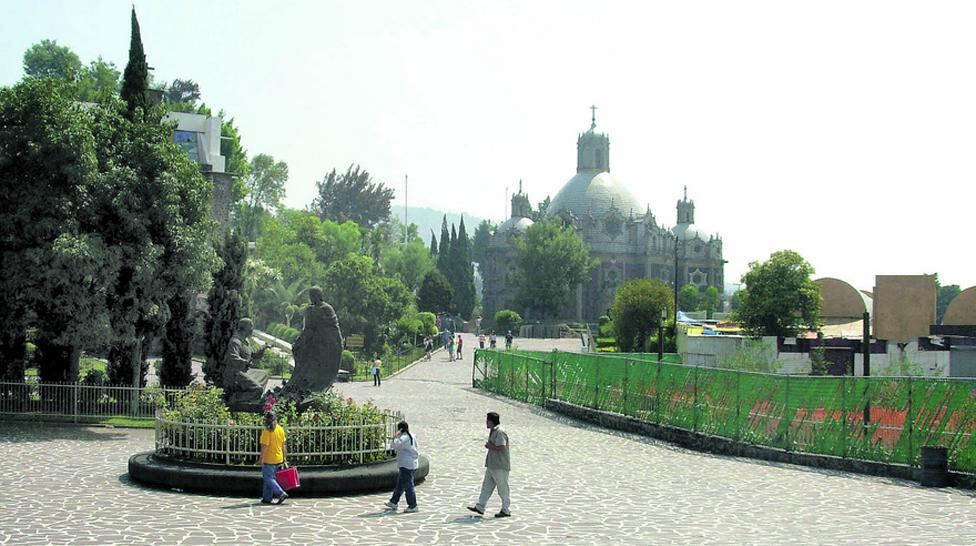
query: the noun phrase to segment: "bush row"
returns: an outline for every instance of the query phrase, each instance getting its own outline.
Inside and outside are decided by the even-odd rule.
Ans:
[[[300,334],[300,331],[296,329],[280,323],[271,323],[268,332],[273,336],[289,343],[294,343],[298,338]]]

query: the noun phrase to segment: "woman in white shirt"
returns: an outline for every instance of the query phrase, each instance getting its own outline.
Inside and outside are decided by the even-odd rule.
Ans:
[[[384,504],[387,509],[395,511],[402,493],[406,493],[407,507],[403,513],[418,512],[414,482],[414,474],[419,465],[419,446],[415,436],[410,433],[407,421],[400,421],[397,426],[398,433],[392,438],[392,448],[396,453],[399,472],[395,488],[391,500]]]

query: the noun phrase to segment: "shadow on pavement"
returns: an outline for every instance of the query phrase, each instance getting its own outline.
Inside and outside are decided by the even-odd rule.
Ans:
[[[480,524],[485,522],[485,517],[478,515],[471,515],[469,516],[460,516],[453,519],[448,522],[454,524],[471,525],[475,525]]]
[[[67,423],[9,422],[0,424],[0,443],[28,443],[63,440],[76,441],[100,441],[123,440],[128,439],[129,435],[128,429],[120,430]]]

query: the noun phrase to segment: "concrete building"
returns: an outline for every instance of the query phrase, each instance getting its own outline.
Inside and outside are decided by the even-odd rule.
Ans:
[[[695,202],[687,198],[687,190],[676,206],[676,225],[668,227],[658,221],[648,205],[642,208],[627,187],[610,172],[610,142],[607,134],[596,132],[595,114],[589,130],[579,135],[577,142],[577,172],[553,198],[546,212],[548,217],[557,217],[577,232],[599,263],[592,272],[590,281],[578,287],[572,300],[567,302],[560,319],[593,322],[606,313],[612,304],[617,286],[624,281],[637,278],[659,279],[667,283],[694,284],[702,291],[714,286],[722,293],[724,285],[724,265],[722,239],[717,235],[708,235],[695,224]],[[491,317],[500,309],[508,308],[522,311],[515,303],[515,288],[511,278],[516,268],[513,238],[521,236],[532,224],[532,208],[520,184],[519,192],[512,197],[511,217],[498,227],[489,242],[483,273],[485,277],[483,300],[485,315]]]
[[[222,122],[221,118],[199,114],[179,112],[170,112],[165,115],[167,120],[176,122],[177,126],[174,132],[174,142],[184,149],[190,158],[200,164],[201,173],[214,185],[211,212],[213,217],[219,224],[219,233],[223,233],[229,220],[230,193],[232,178],[226,171],[226,158],[221,155],[221,132]]]

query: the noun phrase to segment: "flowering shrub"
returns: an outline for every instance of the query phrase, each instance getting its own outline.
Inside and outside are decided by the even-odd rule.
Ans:
[[[273,411],[288,434],[286,448],[289,463],[301,465],[337,465],[369,463],[389,459],[388,437],[396,417],[388,415],[370,402],[361,404],[330,391],[314,395],[309,406],[300,412],[294,401],[278,399],[272,392],[264,399],[264,409]],[[230,412],[223,402],[221,389],[192,384],[171,408],[161,413],[159,454],[199,462],[254,464],[260,449],[259,441],[264,416],[254,413]]]

